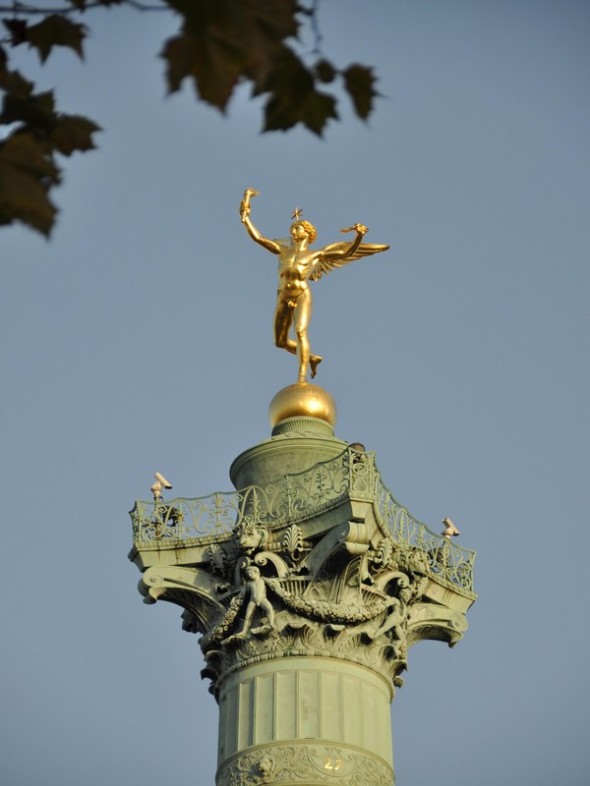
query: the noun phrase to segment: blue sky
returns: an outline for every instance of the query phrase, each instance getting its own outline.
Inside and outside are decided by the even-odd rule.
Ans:
[[[392,705],[397,785],[509,786],[587,783],[588,675],[588,478],[590,170],[590,4],[573,0],[361,2],[325,0],[319,5],[324,52],[340,66],[355,61],[376,65],[382,97],[367,126],[356,120],[343,102],[343,122],[330,127],[323,141],[301,131],[261,136],[259,106],[239,91],[225,118],[194,100],[191,88],[165,99],[159,50],[177,24],[165,15],[111,11],[87,16],[92,31],[83,65],[67,51],[54,56],[41,72],[25,51],[18,61],[47,88],[56,86],[62,110],[86,114],[100,122],[99,150],[67,161],[65,183],[55,197],[63,213],[50,242],[19,228],[1,230],[2,481],[4,485],[0,779],[9,786],[62,786],[214,782],[217,708],[198,675],[203,664],[196,637],[180,631],[179,608],[169,605],[144,606],[136,589],[139,574],[126,557],[132,541],[127,513],[136,498],[148,498],[153,472],[160,469],[187,498],[229,488],[228,467],[237,454],[268,436],[267,407],[275,391],[295,380],[295,361],[272,347],[275,261],[246,237],[237,210],[245,186],[260,189],[251,217],[268,236],[284,236],[296,204],[317,226],[321,245],[339,239],[338,229],[360,220],[371,227],[367,241],[391,243],[391,251],[335,272],[315,285],[311,346],[326,357],[316,380],[337,399],[337,436],[375,450],[384,481],[400,501],[434,529],[449,515],[461,530],[461,544],[477,549],[476,585],[480,598],[469,614],[470,630],[454,651],[432,641],[413,647],[406,682]]]

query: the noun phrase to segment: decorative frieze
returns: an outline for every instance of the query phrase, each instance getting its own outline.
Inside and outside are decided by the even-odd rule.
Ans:
[[[356,750],[342,746],[314,744],[292,744],[261,747],[238,756],[222,765],[217,773],[216,786],[260,786],[308,784],[343,784],[347,786],[393,786],[394,778],[392,769],[383,761]]]

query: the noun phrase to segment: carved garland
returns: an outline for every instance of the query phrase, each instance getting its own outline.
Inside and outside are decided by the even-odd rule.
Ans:
[[[373,619],[387,609],[390,604],[389,599],[376,600],[372,607],[356,608],[346,604],[338,604],[320,600],[308,600],[285,592],[278,581],[274,579],[268,579],[267,583],[269,587],[284,603],[289,609],[312,619],[338,624],[358,624]]]

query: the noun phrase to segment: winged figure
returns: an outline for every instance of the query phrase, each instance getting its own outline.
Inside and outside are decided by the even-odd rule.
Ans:
[[[317,236],[317,229],[308,221],[299,219],[299,211],[295,211],[295,222],[291,224],[289,239],[270,239],[263,236],[250,220],[251,198],[259,193],[253,189],[246,189],[240,207],[241,220],[253,240],[278,257],[278,288],[274,319],[275,344],[298,357],[299,364],[298,383],[307,382],[308,368],[313,379],[322,357],[311,352],[308,331],[312,310],[312,295],[308,282],[317,280],[334,269],[366,256],[387,250],[389,245],[369,244],[361,242],[368,229],[364,224],[356,224],[340,231],[357,233],[351,242],[337,242],[318,249],[309,248]],[[293,327],[294,337],[290,335]]]

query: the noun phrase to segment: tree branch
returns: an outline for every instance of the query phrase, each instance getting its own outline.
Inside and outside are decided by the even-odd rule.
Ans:
[[[0,6],[0,13],[10,13],[17,16],[20,15],[30,16],[35,15],[48,15],[52,14],[67,15],[82,13],[87,10],[103,7],[104,8],[109,6],[99,0],[93,0],[82,7],[70,6],[71,5],[51,8],[41,8],[24,4],[15,0],[10,6]],[[169,5],[154,5],[142,2],[139,0],[121,0],[120,5],[127,5],[139,11],[172,11]]]

